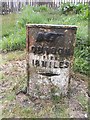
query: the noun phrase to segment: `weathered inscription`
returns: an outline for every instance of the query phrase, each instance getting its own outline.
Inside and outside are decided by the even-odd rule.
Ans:
[[[46,60],[48,61],[37,60],[33,59],[32,61],[32,65],[35,67],[42,67],[55,68],[68,68],[69,66],[69,62],[65,61],[59,61],[61,62],[56,61],[52,61],[48,60],[50,61]]]
[[[42,68],[68,68],[70,64],[68,60],[64,59],[66,60],[59,60],[59,57],[54,56],[56,55],[51,54],[47,55],[47,54],[40,55],[36,54],[36,55],[33,53],[31,53],[32,58],[31,56],[30,59],[30,61],[31,65],[37,68],[39,67]]]
[[[46,54],[44,53],[48,54],[52,54],[57,55],[57,54],[63,56],[68,56],[72,54],[72,50],[71,52],[69,48],[58,47],[60,48],[46,46],[37,45],[33,45],[32,47],[31,45],[31,52],[35,54]]]
[[[70,69],[72,64],[75,42],[76,27],[71,26],[53,25],[41,25],[36,24],[34,25],[27,25],[27,53],[28,51],[27,58],[27,72],[28,76],[27,83],[27,93],[31,94],[29,95],[40,99],[42,98],[47,99],[52,98],[52,94],[54,96],[58,95],[58,96],[67,94],[69,84],[68,86],[68,84],[70,81]]]

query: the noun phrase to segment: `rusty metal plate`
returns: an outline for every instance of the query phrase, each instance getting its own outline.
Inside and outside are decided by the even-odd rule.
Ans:
[[[37,97],[44,96],[50,96],[53,88],[54,90],[55,91],[51,94],[61,95],[59,94],[66,94],[67,92],[69,79],[70,77],[70,70],[73,59],[74,50],[75,42],[76,26],[50,25],[42,25],[38,24],[30,25],[28,23],[27,28],[27,44],[26,42],[27,47],[28,59],[27,58],[28,68],[27,67],[28,75],[28,93],[32,95]]]

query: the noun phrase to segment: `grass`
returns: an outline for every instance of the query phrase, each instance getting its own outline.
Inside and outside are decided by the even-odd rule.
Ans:
[[[0,54],[0,65],[5,64],[6,64],[11,61],[14,60],[12,61],[16,60],[14,61],[18,60],[22,60],[26,59],[26,52],[24,51],[15,51],[13,52],[9,52],[7,53],[9,54],[5,53]]]
[[[26,46],[26,23],[28,23],[35,24],[33,23],[42,24],[57,24],[70,25],[74,25],[78,26],[77,30],[76,39],[77,37],[75,51],[74,56],[75,58],[74,67],[73,67],[75,72],[80,72],[80,73],[88,75],[89,68],[88,65],[88,59],[90,54],[88,51],[88,20],[84,18],[84,14],[71,14],[71,13],[66,15],[61,13],[60,9],[54,9],[43,6],[41,7],[33,7],[27,6],[27,7],[22,9],[21,13],[18,15],[12,14],[4,16],[2,16],[3,21],[2,26],[3,27],[2,32],[4,37],[3,38],[1,42],[0,40],[0,47],[1,51],[5,52],[19,50],[24,50]],[[9,16],[9,22],[7,19]],[[11,29],[8,29],[9,28]],[[7,35],[9,36],[6,36]]]
[[[26,85],[27,76],[26,75],[26,69],[27,68],[23,67],[25,64],[24,62],[21,67],[20,65],[19,67],[19,64],[21,65],[21,63],[20,62],[17,66],[16,60],[17,61],[22,60],[26,58],[23,58],[25,54],[25,52],[20,51],[14,52],[13,54],[13,52],[5,54],[3,54],[3,58],[5,58],[6,63],[3,63],[3,65],[7,66],[3,69],[2,74],[2,75],[0,83],[2,82],[3,84],[3,88],[4,94],[2,91],[1,95],[3,96],[2,99],[2,106],[3,106],[2,110],[2,114],[4,118],[16,117],[25,118],[25,117],[27,118],[31,118],[40,117],[38,118],[47,117],[60,117],[61,114],[64,118],[66,116],[67,118],[68,113],[66,109],[67,109],[67,104],[66,106],[64,105],[63,107],[63,105],[59,105],[59,102],[58,104],[60,107],[60,109],[59,107],[57,111],[57,109],[55,105],[55,101],[54,104],[52,101],[48,103],[43,103],[44,101],[42,102],[43,104],[43,106],[42,106],[38,109],[37,103],[36,108],[31,107],[33,106],[27,105],[29,106],[24,106],[24,104],[21,104],[16,98],[16,94],[18,91],[23,89]],[[12,67],[9,67],[10,61],[12,65]],[[13,56],[13,59],[11,57],[9,56]],[[62,110],[61,110],[61,106],[62,106]],[[14,59],[15,56],[16,59]],[[59,109],[60,111],[58,111]],[[60,112],[60,114],[58,113]]]
[[[24,61],[22,60],[26,59],[26,55],[25,51],[13,51],[11,50],[20,50],[20,47],[22,50],[26,48],[25,47],[26,41],[25,42],[26,37],[26,33],[25,24],[28,23],[43,23],[48,24],[46,23],[53,24],[65,24],[77,25],[78,27],[77,34],[76,38],[77,37],[76,45],[74,57],[75,57],[74,70],[78,72],[78,71],[84,74],[86,74],[88,66],[87,62],[86,57],[88,57],[88,53],[87,48],[84,44],[83,46],[83,41],[85,44],[87,43],[88,29],[88,22],[86,19],[82,19],[82,16],[78,14],[73,14],[75,15],[70,14],[66,16],[67,15],[61,14],[61,12],[60,11],[46,8],[40,8],[36,7],[38,8],[34,8],[33,7],[34,11],[32,16],[32,10],[30,11],[31,8],[25,8],[21,14],[19,14],[19,17],[17,14],[13,14],[2,16],[2,27],[3,27],[2,31],[3,41],[2,48],[6,53],[3,53],[0,56],[0,65],[6,65],[7,67],[1,72],[0,73],[0,82],[2,82],[4,86],[6,83],[6,87],[4,89],[4,93],[1,93],[1,95],[3,95],[2,101],[3,111],[3,116],[7,118],[8,117],[21,117],[19,118],[26,117],[32,118],[39,117],[52,117],[57,118],[55,117],[67,118],[68,116],[68,105],[66,104],[64,104],[64,99],[62,100],[61,101],[59,97],[53,97],[53,98],[52,102],[47,104],[47,103],[38,110],[36,111],[31,107],[28,106],[28,107],[22,105],[16,102],[16,93],[19,89],[20,90],[26,86],[27,75],[26,74],[26,68],[21,66],[22,67],[18,67],[16,63],[14,62],[19,61]],[[85,96],[78,96],[77,98],[85,111],[87,108],[86,103],[87,105],[86,100],[84,97]],[[12,67],[9,66],[9,63],[11,63]],[[8,52],[8,54],[7,51],[11,51],[12,51],[12,52]],[[37,15],[35,14],[38,12],[39,12]],[[18,20],[17,18],[18,16]]]
[[[15,26],[17,18],[18,15],[15,13],[10,13],[12,14],[4,15],[0,15],[0,16],[2,20],[2,37],[5,36],[10,36],[8,35],[12,33],[13,31],[14,33],[15,27]]]
[[[24,51],[16,51],[12,52],[9,52],[8,54],[6,53],[5,58],[2,53],[2,59],[7,61],[18,60],[22,60],[26,58],[26,52]],[[2,62],[3,62],[3,61],[2,60]]]
[[[16,117],[23,118],[37,118],[35,117],[42,118],[68,118],[69,111],[68,106],[68,99],[66,97],[62,98],[57,96],[53,96],[53,97],[51,101],[42,101],[41,99],[40,104],[41,104],[39,107],[39,103],[35,104],[36,106],[37,107],[32,107],[32,103],[30,100],[31,104],[29,105],[25,105],[18,101],[16,94],[18,91],[24,89],[26,85],[27,76],[26,71],[25,64],[23,60],[25,59],[25,52],[23,51],[14,51],[16,52],[12,52],[5,54],[3,52],[3,59],[5,60],[4,64],[2,60],[2,66],[4,66],[4,68],[3,70],[0,79],[1,77],[0,84],[2,84],[4,86],[2,90],[4,91],[1,93],[2,99],[2,113],[4,118],[13,117],[18,118]],[[77,98],[76,98],[82,106],[83,110],[86,111],[87,109],[87,101],[85,97],[81,93],[81,96],[77,96]],[[23,95],[21,99],[18,99],[22,101],[22,99],[25,97]],[[29,99],[31,99],[27,97],[25,100]],[[17,61],[19,61],[19,64],[17,64]],[[12,66],[12,67],[8,65],[11,64]],[[22,61],[22,65],[21,63]],[[12,56],[14,57],[11,57]],[[33,102],[34,104],[34,101]]]
[[[88,101],[85,97],[84,95],[79,95],[77,98],[77,99],[81,105],[83,109],[83,110],[87,110],[88,112],[88,105],[87,107]]]

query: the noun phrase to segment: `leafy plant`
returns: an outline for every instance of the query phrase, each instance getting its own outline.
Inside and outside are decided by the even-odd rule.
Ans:
[[[62,3],[61,10],[63,14],[66,14],[72,12],[73,12],[74,8],[75,10],[75,5],[68,2],[63,4]]]
[[[80,17],[84,19],[87,19],[88,17],[88,13],[89,15],[88,11],[89,13],[88,8],[89,7],[88,4],[84,4],[86,5],[80,3],[76,4],[76,5],[68,2],[63,4],[62,4],[60,9],[62,13],[67,15],[69,13],[70,15],[70,13],[74,14],[72,13],[76,14],[80,14]]]

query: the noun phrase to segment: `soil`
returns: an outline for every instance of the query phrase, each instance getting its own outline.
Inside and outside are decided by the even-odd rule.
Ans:
[[[59,102],[55,103],[56,101],[53,102],[52,99],[45,98],[44,100],[43,95],[41,99],[35,98],[34,98],[22,93],[18,93],[20,94],[16,95],[17,90],[18,92],[18,87],[20,82],[20,78],[19,77],[23,76],[27,78],[26,73],[26,62],[25,60],[21,60],[19,61],[12,61],[5,63],[7,64],[2,64],[0,68],[2,72],[2,80],[0,82],[0,91],[1,93],[0,100],[2,100],[2,111],[4,115],[5,108],[6,109],[13,109],[13,107],[17,104],[19,104],[21,106],[26,107],[30,106],[35,111],[37,111],[37,113],[41,111],[41,107],[42,109],[46,106],[47,109],[47,106],[51,106],[52,107],[56,105],[64,104],[68,105],[68,108],[65,108],[69,110],[68,114],[69,118],[87,118],[88,110],[88,97],[89,99],[87,92],[88,94],[88,84],[87,77],[80,74],[77,74],[73,73],[72,76],[71,80],[70,85],[69,97],[65,96],[67,97],[61,98],[63,99]],[[14,97],[16,98],[11,101],[7,100],[6,95],[7,97],[7,93],[10,94],[10,91],[14,91],[16,96]],[[46,117],[50,117],[47,115],[43,116]],[[14,80],[16,77],[17,79],[14,82]],[[24,83],[26,82],[25,80]],[[64,103],[63,101],[64,98]],[[8,104],[6,103],[9,102]],[[10,79],[11,77],[11,81]]]

